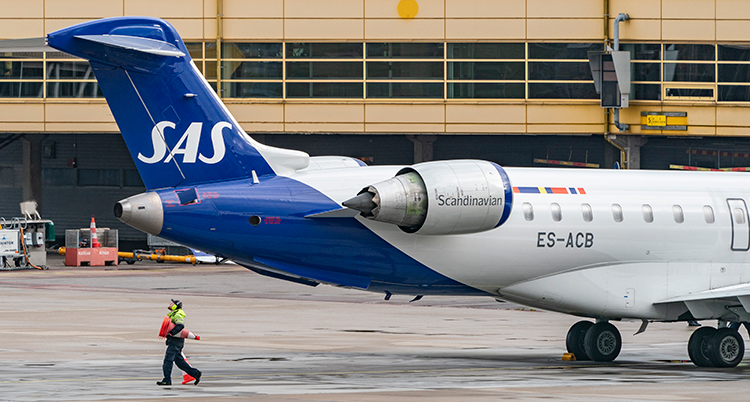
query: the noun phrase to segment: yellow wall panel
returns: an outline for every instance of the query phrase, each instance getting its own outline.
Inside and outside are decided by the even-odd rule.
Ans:
[[[750,3],[746,0],[721,0],[716,2],[716,19],[731,19],[746,18],[750,17]]]
[[[93,104],[45,104],[47,122],[114,122],[113,116],[107,104],[105,103],[97,103]]]
[[[365,18],[400,18],[398,11],[398,5],[400,0],[365,0]],[[418,11],[415,18],[444,18],[444,0],[416,0],[418,4]]]
[[[662,39],[667,40],[685,41],[696,40],[704,40],[711,41],[715,39],[715,20],[662,20]]]
[[[714,126],[716,123],[716,107],[692,107],[668,106],[663,107],[663,111],[668,112],[687,112],[687,123],[688,127],[697,126]]]
[[[385,40],[404,40],[404,38],[415,39],[419,39],[444,40],[444,21],[441,19],[432,20],[428,19],[418,20],[420,19],[386,19],[382,20],[374,19],[369,19],[365,21],[365,39],[368,40],[380,39]]]
[[[223,6],[224,16],[231,18],[282,18],[284,14],[284,0],[224,0]],[[206,9],[205,13],[206,17],[211,16],[215,16],[216,12],[215,0],[211,1],[206,1],[206,3],[213,3],[211,9]]]
[[[603,18],[604,13],[603,8],[603,2],[600,0],[583,0],[571,1],[549,0],[527,0],[527,18]]]
[[[713,126],[708,127],[702,126],[688,126],[686,131],[679,131],[677,135],[702,136],[714,136],[716,133],[716,128]],[[668,131],[664,130],[662,134],[672,136],[672,133],[676,133],[673,131]]]
[[[223,24],[224,39],[229,40],[238,39],[247,40],[250,38],[253,40],[283,40],[283,19],[224,19]]]
[[[460,0],[446,0],[446,14],[448,18],[524,18],[526,10],[526,2],[523,0],[505,0],[501,1],[493,0],[476,0],[472,1]]]
[[[444,132],[444,124],[369,124],[369,123],[365,125],[365,132],[372,133],[440,133]]]
[[[216,19],[203,19],[203,39],[215,39],[216,37],[217,28]]]
[[[513,125],[515,124],[446,124],[446,133],[459,133],[470,134],[474,133],[479,134],[524,134],[526,131],[526,126],[522,124]]]
[[[351,105],[331,104],[286,104],[285,119],[286,123],[293,123],[297,122],[304,123],[364,123],[364,106],[355,104]]]
[[[526,105],[446,105],[446,123],[517,123],[524,124],[526,121]]]
[[[0,39],[14,39],[38,37],[44,37],[49,31],[45,31],[44,24],[44,20],[40,19],[0,19]]]
[[[549,123],[592,124],[604,124],[604,112],[599,105],[527,105],[527,121],[529,124],[534,123],[548,124]]]
[[[284,132],[284,125],[281,123],[246,123],[240,122],[240,126],[248,133],[253,133],[280,132]]]
[[[362,1],[344,0],[284,0],[284,14],[286,18],[362,18],[364,13]]]
[[[716,41],[748,41],[748,32],[750,32],[750,20],[733,20],[729,21],[723,20],[716,20]]]
[[[85,22],[90,21],[90,19],[45,19],[44,22],[44,28],[46,31],[46,33],[50,33],[57,30],[69,27],[69,26]]]
[[[166,19],[177,31],[182,38],[188,40],[200,39],[204,38],[203,30],[204,28],[203,19],[178,19],[170,18]]]
[[[3,10],[0,14],[3,18],[44,18],[44,0],[27,0],[23,1],[15,0],[0,0],[0,10]]]
[[[77,122],[73,122],[69,123],[49,123],[45,124],[45,132],[64,133],[87,132],[103,133],[101,132],[119,133],[119,129],[115,123],[99,123]]]
[[[163,18],[203,18],[203,0],[161,0],[157,1],[149,0],[124,0],[125,6],[125,15],[157,16]]]
[[[597,125],[567,124],[529,124],[527,130],[528,134],[596,134],[603,133],[605,125],[603,124]]]
[[[123,16],[123,0],[100,0],[80,3],[76,7],[75,3],[68,0],[45,0],[45,14],[46,18],[99,18],[117,16]]]
[[[365,123],[444,123],[445,119],[443,104],[433,105],[419,105],[397,104],[391,105],[365,105]]]
[[[0,122],[6,123],[9,122],[44,122],[44,104],[34,104],[4,104],[0,106]]]
[[[750,137],[750,127],[716,127],[716,136],[746,136]]]
[[[347,124],[325,123],[287,123],[285,126],[285,132],[294,133],[314,133],[312,132],[323,133],[338,132],[342,133],[347,132],[359,133],[364,132],[364,123],[356,124]]]
[[[283,122],[284,116],[283,104],[226,104],[228,109],[237,120],[241,123],[249,122],[254,123],[277,122],[279,123]]]
[[[715,0],[662,0],[662,18],[667,19],[713,19],[715,16]]]
[[[215,17],[217,13],[217,0],[203,0],[203,17]],[[222,0],[224,4],[224,15],[227,15],[226,8],[226,4],[234,0]],[[252,0],[247,0],[247,2],[254,1]]]
[[[652,40],[657,41],[661,39],[661,20],[652,19],[633,19],[620,23],[620,40]],[[610,18],[610,23],[609,32],[614,33],[614,20]]]
[[[661,15],[661,2],[652,0],[609,0],[609,8],[610,20],[612,20],[620,13],[628,14],[631,19],[638,19],[642,18],[651,19],[659,19]],[[629,24],[629,21],[624,23],[625,24]]]
[[[750,126],[750,122],[748,120],[748,109],[744,107],[716,107],[716,126]]]
[[[42,122],[36,123],[11,123],[0,121],[0,132],[44,132],[44,125]]]
[[[527,35],[528,39],[534,39],[587,40],[599,40],[603,38],[603,19],[527,19]]]
[[[285,19],[285,39],[303,39],[307,40],[328,39],[337,39],[341,40],[354,39],[363,40],[363,19]]]
[[[526,30],[525,19],[448,19],[446,22],[446,40],[475,40],[488,39],[492,40],[515,39],[524,39]]]

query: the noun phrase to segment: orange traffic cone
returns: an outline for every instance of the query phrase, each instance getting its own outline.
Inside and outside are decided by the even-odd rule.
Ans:
[[[91,237],[91,246],[92,248],[96,248],[101,247],[101,245],[98,240],[96,232],[96,226],[94,216],[92,216],[90,225]]]
[[[183,371],[183,378],[182,385],[184,385],[190,382],[195,380],[196,379],[192,376]],[[183,352],[181,352],[181,354],[186,363],[189,365],[189,361],[186,358]]]
[[[165,338],[167,335],[170,329],[174,327],[174,324],[173,324],[168,316],[165,316],[159,331],[158,336],[160,338]],[[170,326],[171,323],[171,328]]]
[[[168,316],[165,316],[160,329],[159,334],[159,338],[165,338],[168,334],[175,326],[171,321]],[[200,336],[193,333],[189,330],[184,329],[178,334],[173,336],[176,337],[190,339],[200,340]]]

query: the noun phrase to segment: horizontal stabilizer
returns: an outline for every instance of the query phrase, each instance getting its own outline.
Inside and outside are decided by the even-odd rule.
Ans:
[[[45,37],[40,37],[38,38],[30,38],[18,39],[0,40],[0,53],[9,52],[40,52],[57,51],[47,46]]]
[[[340,208],[338,209],[307,215],[306,214],[305,218],[349,218],[354,217],[359,214],[359,211],[353,209],[347,208]]]
[[[157,55],[181,57],[186,54],[173,45],[162,41],[148,38],[120,35],[104,35],[76,35],[75,38],[94,42],[108,46]]]

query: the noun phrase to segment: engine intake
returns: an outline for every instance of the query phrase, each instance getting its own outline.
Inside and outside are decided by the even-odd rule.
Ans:
[[[431,235],[475,233],[492,229],[502,224],[509,216],[512,205],[512,193],[510,184],[506,174],[500,166],[491,162],[471,160],[420,163],[399,171],[395,177],[369,186],[361,191],[358,195],[344,202],[343,206],[360,211],[362,216],[373,220],[398,225],[404,232]]]

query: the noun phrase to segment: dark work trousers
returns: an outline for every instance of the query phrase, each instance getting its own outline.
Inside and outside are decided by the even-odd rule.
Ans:
[[[171,375],[173,362],[182,370],[191,376],[195,377],[198,371],[197,369],[190,366],[184,359],[182,354],[183,344],[169,343],[165,354],[163,365],[164,380],[171,382]]]

